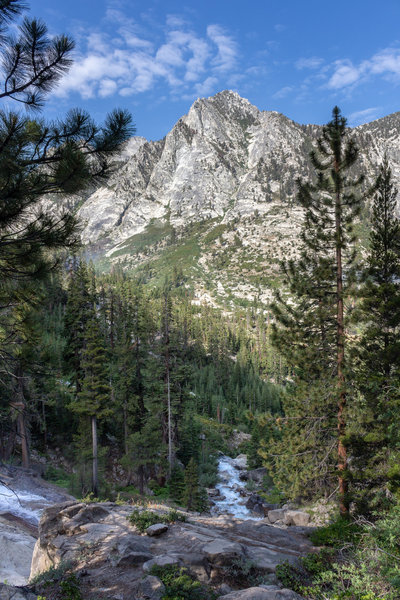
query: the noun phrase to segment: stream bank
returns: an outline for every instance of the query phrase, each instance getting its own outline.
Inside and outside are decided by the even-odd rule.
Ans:
[[[24,585],[28,580],[30,572],[33,552],[38,536],[38,524],[44,509],[51,506],[55,503],[74,499],[69,494],[42,479],[34,470],[4,465],[0,465],[0,581],[5,581],[11,585]]]

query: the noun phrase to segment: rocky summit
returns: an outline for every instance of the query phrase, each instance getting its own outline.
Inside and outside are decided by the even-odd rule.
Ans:
[[[118,262],[130,270],[144,270],[148,278],[164,276],[172,267],[183,270],[194,283],[200,297],[206,292],[226,301],[230,296],[251,299],[257,289],[261,299],[267,299],[277,277],[277,264],[282,256],[295,254],[302,214],[296,203],[297,178],[310,178],[312,171],[309,154],[322,127],[314,125],[301,125],[276,112],[260,110],[234,92],[225,90],[212,97],[196,100],[186,115],[181,118],[162,141],[148,141],[139,137],[131,139],[117,160],[114,173],[106,184],[72,200],[82,224],[82,239],[91,255],[106,268]],[[394,183],[400,183],[400,112],[355,128],[353,134],[360,151],[358,167],[366,176],[367,185],[373,181],[385,152],[393,169]]]

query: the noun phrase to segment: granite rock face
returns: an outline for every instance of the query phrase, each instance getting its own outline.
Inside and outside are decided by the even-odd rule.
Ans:
[[[283,561],[296,562],[298,557],[312,550],[312,545],[306,537],[295,532],[275,528],[262,521],[241,521],[228,517],[211,517],[189,514],[186,522],[172,523],[162,535],[153,537],[139,532],[127,519],[132,511],[132,507],[106,503],[85,505],[81,503],[68,502],[45,510],[39,526],[39,537],[32,562],[31,577],[62,561],[73,561],[77,575],[82,574],[81,583],[93,592],[121,594],[125,598],[134,589],[139,589],[143,597],[157,596],[162,588],[152,577],[151,570],[154,565],[186,567],[202,582],[211,585],[220,584],[227,567],[238,560],[250,560],[261,572],[273,577],[277,565]]]
[[[133,269],[152,262],[176,239],[182,245],[193,233],[193,224],[201,225],[207,238],[196,239],[198,252],[195,258],[194,276],[201,289],[210,270],[216,272],[215,283],[219,297],[231,293],[237,297],[253,299],[257,284],[252,287],[251,278],[260,272],[274,279],[280,257],[294,256],[298,245],[302,211],[296,204],[297,179],[310,177],[314,173],[308,155],[322,129],[314,125],[301,125],[276,112],[260,110],[233,91],[223,91],[212,97],[197,99],[162,141],[147,141],[143,138],[132,138],[115,162],[116,170],[105,185],[88,191],[69,202],[74,202],[83,226],[82,239],[92,257],[104,259],[109,264],[121,261],[126,268]],[[360,149],[357,171],[366,174],[366,187],[374,180],[385,151],[391,165],[395,184],[400,185],[400,112],[358,127],[352,132]],[[218,271],[238,270],[238,278],[218,276]],[[271,296],[267,285],[263,285],[262,302]],[[227,267],[221,270],[214,264],[222,256]]]

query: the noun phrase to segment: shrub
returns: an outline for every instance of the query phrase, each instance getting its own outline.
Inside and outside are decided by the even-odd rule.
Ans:
[[[315,546],[328,546],[336,548],[339,548],[346,544],[354,543],[361,532],[361,527],[357,525],[357,524],[342,517],[339,517],[338,519],[326,526],[318,529],[311,534],[311,540]]]
[[[216,597],[204,586],[198,581],[194,577],[186,568],[179,567],[175,565],[162,566],[154,565],[151,570],[151,574],[159,578],[164,583],[166,590],[161,600],[211,600]]]
[[[186,521],[186,515],[172,508],[168,513],[161,514],[148,510],[141,511],[136,509],[127,517],[130,523],[133,525],[142,533],[150,526],[159,523],[172,523],[178,521]]]
[[[265,574],[262,570],[258,569],[256,565],[252,560],[241,557],[233,559],[230,564],[223,569],[224,573],[224,579],[230,583],[234,584],[236,586],[243,587],[256,586],[266,582]]]

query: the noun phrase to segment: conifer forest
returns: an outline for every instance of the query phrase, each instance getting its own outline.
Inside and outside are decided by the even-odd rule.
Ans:
[[[383,154],[372,179],[365,170],[358,139],[337,106],[308,149],[309,171],[296,175],[294,199],[284,209],[290,221],[293,204],[302,214],[295,252],[282,255],[267,282],[258,275],[257,286],[272,290],[268,302],[255,295],[247,302],[222,300],[205,283],[200,298],[186,258],[174,260],[180,248],[195,248],[193,231],[171,231],[164,266],[133,268],[123,261],[106,262],[101,242],[82,243],[79,210],[87,195],[115,174],[118,155],[136,131],[130,112],[116,109],[99,125],[83,110],[73,109],[60,121],[46,119],[46,102],[72,64],[74,41],[67,35],[51,36],[43,22],[27,15],[21,0],[0,1],[1,65],[0,110],[0,466],[13,465],[30,473],[40,463],[43,479],[87,503],[110,501],[137,507],[130,519],[140,529],[160,522],[140,510],[152,502],[199,515],[213,515],[212,491],[219,482],[219,457],[246,455],[248,473],[262,470],[260,481],[247,480],[247,490],[271,511],[297,509],[313,515],[320,505],[329,508],[329,518],[312,528],[313,551],[295,563],[284,561],[275,570],[279,585],[297,595],[285,597],[315,600],[395,600],[400,594],[400,199],[389,154]],[[153,571],[167,591],[159,599],[223,598],[185,572]],[[58,592],[50,598],[84,598],[70,566]],[[220,224],[220,233],[205,239],[222,249],[215,272],[229,268],[232,259],[222,235],[226,224]],[[241,561],[234,566],[249,588],[256,567]],[[247,243],[238,219],[233,221],[234,245],[240,252]],[[199,228],[209,221],[201,217]]]

